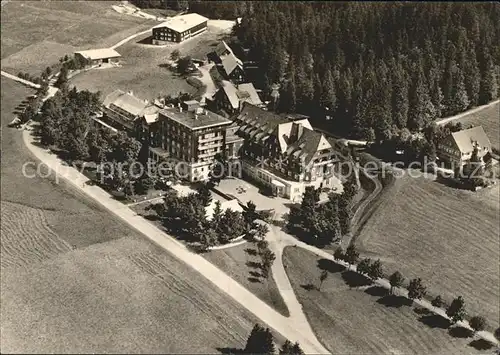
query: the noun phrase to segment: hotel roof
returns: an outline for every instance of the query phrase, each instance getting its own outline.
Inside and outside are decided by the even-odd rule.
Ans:
[[[229,125],[233,122],[219,115],[207,110],[200,110],[200,113],[192,112],[184,110],[181,111],[177,108],[168,108],[160,111],[160,114],[167,117],[172,120],[192,130],[197,130],[199,129],[225,125]]]
[[[195,13],[188,14],[179,16],[175,16],[171,18],[167,21],[153,27],[155,28],[166,27],[175,31],[176,32],[180,33],[190,29],[204,22],[208,21],[208,18]]]

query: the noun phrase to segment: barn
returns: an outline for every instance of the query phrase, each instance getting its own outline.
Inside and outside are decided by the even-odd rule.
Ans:
[[[205,17],[195,13],[194,13],[173,17],[167,21],[152,28],[152,43],[156,45],[162,45],[171,42],[181,42],[201,33],[207,29],[207,23],[208,19]]]
[[[82,51],[75,52],[75,58],[81,63],[85,63],[85,67],[91,67],[100,66],[104,63],[116,63],[121,56],[118,52],[111,48],[103,48],[101,49],[94,49]]]

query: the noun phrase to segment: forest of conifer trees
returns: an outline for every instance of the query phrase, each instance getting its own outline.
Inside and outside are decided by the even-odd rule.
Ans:
[[[241,24],[233,30],[238,42],[249,51],[246,60],[256,61],[261,69],[252,81],[266,93],[274,85],[280,85],[279,111],[298,112],[310,115],[314,123],[341,134],[368,139],[385,139],[404,128],[414,131],[421,129],[437,118],[453,115],[472,107],[490,102],[499,97],[500,75],[500,6],[492,2],[477,3],[355,2],[301,2],[297,1],[219,2],[197,0],[188,2],[190,12],[196,12],[214,19],[235,19],[242,16]],[[333,119],[327,122],[325,118],[327,112]],[[170,1],[165,1],[162,6],[169,6]]]
[[[249,49],[249,59],[260,63],[261,78],[256,78],[266,90],[274,83],[280,83],[279,111],[298,111],[320,119],[324,107],[329,108],[337,132],[365,139],[384,139],[395,129],[409,128],[412,132],[426,126],[434,119],[459,113],[471,107],[487,103],[498,97],[500,58],[500,7],[493,3],[359,3],[259,2],[259,6],[249,3],[239,6],[243,20],[235,30],[238,40]]]

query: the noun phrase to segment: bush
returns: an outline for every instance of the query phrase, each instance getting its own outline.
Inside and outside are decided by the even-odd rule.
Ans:
[[[432,306],[440,308],[441,307],[443,307],[444,303],[444,302],[443,298],[439,295],[438,295],[431,301]]]
[[[343,248],[337,248],[334,253],[333,255],[335,259],[339,260],[343,260],[345,259],[345,255],[342,249]]]

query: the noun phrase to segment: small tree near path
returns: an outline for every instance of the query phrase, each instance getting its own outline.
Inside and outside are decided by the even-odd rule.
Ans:
[[[267,279],[269,276],[270,271],[273,264],[276,258],[276,255],[268,248],[267,248],[261,253],[262,263],[262,273],[263,277]]]
[[[470,327],[476,332],[483,331],[486,327],[486,321],[484,317],[479,316],[475,316],[471,318],[469,322]]]
[[[255,324],[247,341],[244,351],[244,353],[255,354],[275,354],[275,349],[274,340],[272,334],[268,328],[264,328],[258,324]]]
[[[300,347],[299,343],[297,341],[294,345],[288,340],[286,340],[282,347],[279,350],[279,355],[303,355],[305,354],[301,348]]]
[[[462,296],[458,296],[460,297],[455,298],[450,305],[446,311],[447,316],[451,319],[453,323],[457,323],[458,321],[462,321],[465,317],[466,315],[465,302]]]
[[[318,289],[320,292],[323,282],[327,279],[328,275],[328,272],[325,270],[323,270],[320,275],[320,283]]]
[[[170,59],[174,61],[177,61],[181,56],[180,50],[176,49],[170,54]]]
[[[420,300],[421,299],[425,296],[426,292],[426,288],[423,284],[421,278],[415,278],[410,281],[408,288],[408,298],[412,300],[416,299]]]
[[[335,250],[333,255],[334,259],[339,260],[345,260],[345,255],[342,249],[340,247]]]
[[[370,258],[365,258],[361,260],[357,266],[357,270],[359,274],[360,273],[364,275],[368,275],[369,274],[372,261]]]
[[[393,293],[394,288],[398,288],[401,287],[404,281],[404,278],[402,274],[398,271],[396,271],[389,277],[390,285],[391,285],[390,292],[392,295]]]
[[[380,260],[376,260],[370,267],[369,269],[368,276],[374,281],[384,276],[383,273],[382,265]]]
[[[439,308],[443,306],[444,305],[444,301],[440,295],[438,295],[431,301],[432,306]]]
[[[356,248],[354,244],[352,244],[346,249],[345,256],[345,260],[348,264],[350,269],[350,267],[351,265],[356,264],[359,258],[359,253],[356,249]]]

